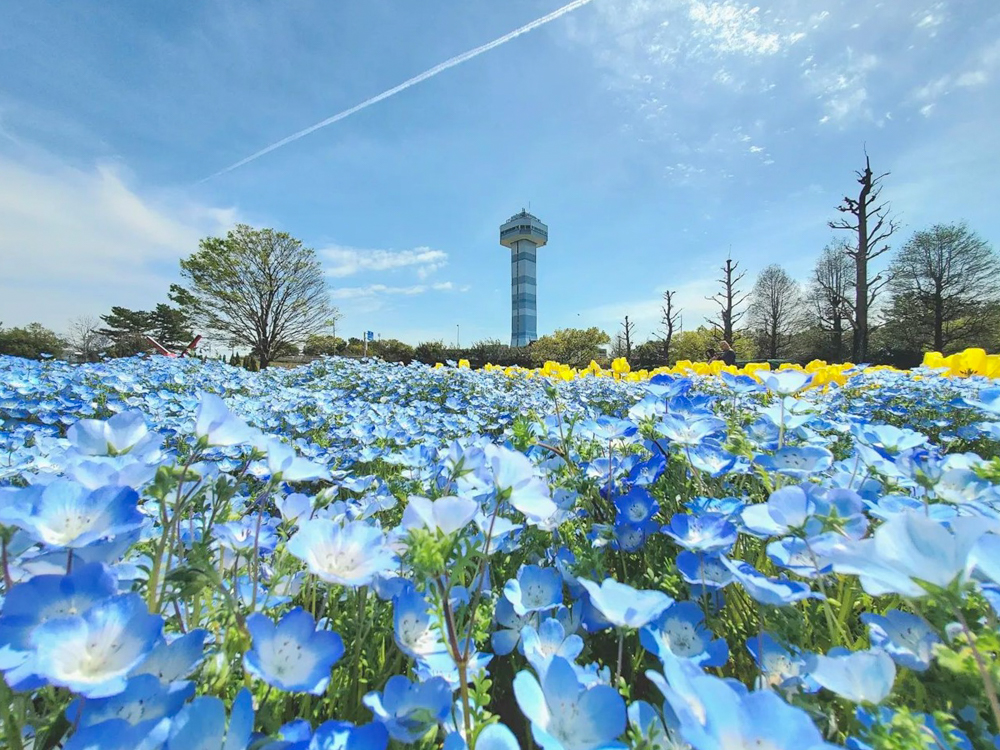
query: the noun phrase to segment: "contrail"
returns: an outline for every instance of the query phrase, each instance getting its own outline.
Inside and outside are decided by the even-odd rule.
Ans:
[[[540,18],[530,22],[498,38],[454,57],[427,70],[386,91],[370,98],[357,105],[286,137],[199,181],[202,183],[232,171],[273,151],[310,134],[315,131],[344,119],[366,108],[462,63],[504,44],[513,39],[560,17],[565,14],[592,2],[592,0],[574,0],[560,8]]]

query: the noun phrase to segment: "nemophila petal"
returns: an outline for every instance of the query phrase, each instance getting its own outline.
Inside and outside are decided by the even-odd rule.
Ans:
[[[215,394],[205,393],[201,397],[195,417],[195,433],[197,437],[206,439],[208,445],[222,447],[248,443],[258,439],[259,432],[231,413],[222,399]]]
[[[227,729],[225,706],[220,699],[209,696],[202,696],[195,699],[182,710],[171,724],[166,750],[244,750],[248,747],[252,734],[254,714],[251,693],[245,688],[239,691],[233,702]]]
[[[310,481],[329,478],[329,472],[327,468],[297,455],[292,447],[277,439],[271,439],[266,442],[268,467],[272,475],[280,474],[282,479],[287,482]]]
[[[498,626],[491,635],[491,642],[494,652],[498,655],[506,655],[512,652],[519,641],[522,629],[528,623],[528,615],[519,615],[515,612],[513,604],[505,596],[501,596],[497,602],[495,613],[495,619]]]
[[[171,725],[170,719],[152,720],[134,725],[123,719],[113,719],[97,724],[79,728],[62,746],[62,750],[162,750],[169,733]]]
[[[804,577],[812,578],[830,572],[832,567],[829,563],[821,562],[819,554],[811,545],[811,541],[796,537],[786,537],[768,544],[766,550],[771,561],[777,565]]]
[[[553,502],[549,487],[536,473],[535,467],[527,457],[520,453],[502,447],[490,445],[485,449],[486,456],[493,475],[495,486],[499,492],[509,494],[509,501],[513,507],[526,516],[530,524],[544,521],[557,512],[558,506]]]
[[[526,625],[522,631],[522,647],[525,657],[539,676],[543,675],[554,657],[558,656],[572,662],[582,653],[584,646],[583,639],[575,634],[568,635],[562,623],[554,618],[548,618],[541,623],[537,630],[531,625]]]
[[[686,454],[692,466],[696,469],[707,473],[713,477],[718,477],[731,471],[737,463],[737,456],[721,448],[706,441],[701,444],[690,449]]]
[[[842,649],[831,651],[829,656],[813,656],[808,660],[807,665],[810,677],[823,687],[850,701],[857,703],[878,703],[885,699],[891,691],[895,680],[896,672],[895,664],[888,654],[883,651],[871,651],[849,652]]]
[[[873,648],[883,650],[899,665],[918,671],[925,671],[930,666],[935,646],[941,640],[922,617],[893,608],[883,616],[872,613],[863,613],[860,617],[861,621],[868,626],[870,644]]]
[[[291,692],[305,692],[320,696],[325,691],[330,679],[331,669],[344,654],[344,645],[339,635],[329,631],[317,630],[312,616],[300,607],[287,613],[276,623],[264,615],[253,613],[247,617],[246,624],[252,638],[251,650],[244,655],[244,665],[247,671],[273,686]]]
[[[807,598],[822,598],[822,594],[813,591],[807,584],[783,578],[771,578],[762,574],[749,564],[742,561],[736,561],[723,559],[725,564],[736,579],[753,599],[759,603],[774,606],[788,606]]]
[[[725,421],[716,417],[706,416],[695,418],[687,418],[667,414],[657,424],[657,430],[671,441],[680,446],[694,446],[699,444],[705,439],[726,429]]]
[[[312,735],[311,741],[307,737],[308,747],[302,750],[386,750],[389,740],[389,736],[384,725],[378,722],[373,722],[358,726],[345,721],[331,720],[320,725]]]
[[[124,594],[99,602],[81,614],[51,619],[36,627],[31,634],[31,644],[35,651],[35,670],[52,684],[68,688],[87,697],[98,698],[114,695],[124,690],[128,673],[150,653],[161,635],[162,619],[149,613],[142,599],[137,594]]]
[[[369,692],[362,701],[374,714],[375,720],[382,723],[392,738],[404,743],[415,742],[435,726],[444,721],[450,711],[452,691],[446,680],[440,677],[434,677],[424,682],[414,683],[399,674],[388,679],[382,692]]]
[[[982,536],[976,542],[968,556],[967,569],[973,569],[995,584],[1000,584],[1000,533],[989,533]]]
[[[307,495],[300,493],[293,493],[275,498],[275,505],[283,521],[291,523],[297,522],[299,518],[309,519],[313,509],[313,499]]]
[[[555,608],[562,603],[562,577],[557,569],[525,564],[518,572],[517,578],[508,580],[504,588],[504,597],[511,602],[516,615],[524,615],[530,612],[544,611]]]
[[[650,590],[639,590],[610,578],[606,579],[600,584],[582,578],[578,581],[588,592],[591,604],[611,623],[616,627],[637,628],[644,626],[654,619],[674,601],[663,592]]]
[[[354,587],[370,584],[376,575],[390,571],[396,567],[398,560],[381,530],[363,521],[355,521],[340,525],[326,519],[314,519],[301,524],[298,531],[289,539],[286,548],[289,553],[305,562],[310,572],[327,582]]]
[[[806,659],[798,650],[791,650],[778,643],[768,632],[761,632],[746,639],[746,646],[762,673],[762,687],[775,687],[786,690],[793,688],[798,688],[806,692],[814,692],[820,688],[807,676]]]
[[[444,678],[452,691],[461,688],[461,677],[457,664],[448,649],[442,643],[442,649],[425,654],[417,659],[414,669],[414,676],[423,683],[434,678]],[[492,654],[481,653],[470,646],[466,668],[466,678],[470,683],[481,679],[485,674],[487,665],[493,658]],[[464,652],[467,642],[463,639],[458,642],[459,652]]]
[[[192,673],[205,657],[204,646],[208,631],[201,629],[195,629],[168,642],[165,640],[158,643],[144,660],[130,672],[130,677],[147,674],[153,675],[162,682],[169,683],[186,678]]]

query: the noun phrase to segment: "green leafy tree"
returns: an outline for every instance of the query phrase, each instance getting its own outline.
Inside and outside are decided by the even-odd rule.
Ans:
[[[241,224],[222,237],[210,237],[201,241],[199,250],[181,262],[181,274],[187,286],[172,286],[172,296],[189,302],[194,319],[207,330],[219,332],[242,344],[249,346],[259,357],[259,367],[264,368],[273,360],[281,344],[302,341],[311,334],[321,333],[334,323],[337,313],[330,303],[325,275],[315,252],[287,234],[269,229],[257,229]]]
[[[153,346],[145,339],[149,335],[169,350],[180,350],[187,346],[194,338],[188,313],[181,309],[160,302],[153,311],[133,310],[119,306],[113,306],[110,313],[101,317],[106,326],[97,332],[111,341],[110,353],[114,356],[129,356],[153,350]]]
[[[997,320],[996,309],[1000,296],[996,281],[1000,273],[1000,260],[989,244],[964,224],[934,225],[927,230],[917,232],[900,250],[890,265],[890,287],[891,301],[887,316],[890,337],[906,347],[919,351],[930,349],[950,354],[969,346],[984,346],[995,328]]]
[[[569,328],[557,330],[551,334],[541,337],[532,343],[529,349],[534,363],[539,366],[551,360],[574,367],[580,368],[588,366],[591,361],[601,359],[604,355],[600,347],[610,343],[610,338],[607,333],[595,327],[580,329]]]
[[[341,354],[346,350],[347,346],[346,341],[333,335],[327,334],[312,334],[307,336],[302,351],[304,355],[311,356],[319,356]]]
[[[718,351],[721,339],[719,331],[702,325],[695,329],[682,331],[675,334],[672,349],[672,358],[671,365],[683,360],[704,362],[708,359],[707,354],[709,350]],[[731,344],[737,355],[737,360],[751,360],[755,351],[755,344],[745,331],[737,330],[733,332]]]
[[[54,357],[60,356],[67,345],[57,334],[38,323],[33,322],[24,327],[16,327],[4,329],[0,328],[0,354],[32,359],[42,359],[44,354]]]

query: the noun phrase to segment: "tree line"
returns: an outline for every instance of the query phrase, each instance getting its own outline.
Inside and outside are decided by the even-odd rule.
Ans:
[[[820,253],[808,281],[799,284],[778,263],[764,267],[750,287],[738,261],[728,256],[721,266],[717,292],[708,298],[719,308],[708,324],[684,331],[676,290],[664,292],[658,329],[651,339],[637,343],[635,322],[626,316],[614,338],[598,328],[556,330],[524,348],[513,348],[492,339],[461,349],[437,341],[412,345],[393,339],[367,342],[336,336],[337,309],[331,305],[325,274],[315,252],[286,233],[238,225],[224,236],[202,239],[196,252],[180,261],[181,284],[170,285],[167,302],[145,311],[113,306],[105,316],[77,319],[65,338],[35,323],[19,328],[0,328],[0,353],[26,357],[67,356],[88,361],[156,351],[151,339],[170,351],[182,351],[199,332],[208,335],[215,344],[250,351],[229,361],[256,369],[293,355],[370,355],[393,361],[434,363],[467,358],[474,367],[487,364],[538,366],[551,359],[578,367],[623,356],[635,367],[651,368],[684,360],[705,360],[724,340],[732,345],[738,360],[847,361],[914,366],[929,349],[949,354],[973,345],[1000,352],[1000,295],[997,284],[1000,264],[992,246],[964,223],[935,225],[915,232],[880,270],[872,263],[888,254],[901,226],[881,194],[887,173],[876,174],[866,153],[864,167],[856,173],[856,194],[844,196],[828,226],[838,234]]]

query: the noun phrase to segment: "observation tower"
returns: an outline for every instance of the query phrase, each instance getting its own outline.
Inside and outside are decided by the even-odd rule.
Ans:
[[[548,243],[548,227],[536,217],[522,209],[520,213],[513,216],[500,227],[500,244],[511,250],[511,300],[512,304],[511,325],[511,347],[522,347],[537,339],[536,287],[536,249]]]

